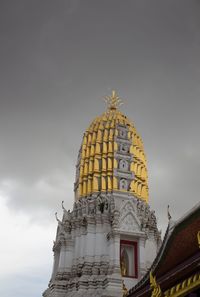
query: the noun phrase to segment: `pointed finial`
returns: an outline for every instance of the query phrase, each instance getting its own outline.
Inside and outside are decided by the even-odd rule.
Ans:
[[[167,210],[168,220],[170,221],[172,217],[171,216],[169,210],[169,206],[168,204]]]
[[[150,285],[153,289],[154,286],[155,288],[157,284],[156,281],[155,276],[154,278],[151,270],[150,272]]]
[[[57,212],[55,212],[55,217],[58,222]]]
[[[62,209],[65,210],[64,203],[64,201],[62,201]]]
[[[55,217],[59,225],[61,224],[62,226],[62,223],[59,219],[57,215],[57,211],[55,214]]]
[[[153,291],[151,296],[160,297],[162,296],[162,292],[159,284],[157,283],[155,275],[154,277],[151,270],[150,272],[150,286]]]
[[[108,109],[112,110],[116,110],[117,108],[123,104],[122,99],[120,98],[115,90],[112,90],[112,95],[110,96],[105,96],[104,99],[108,106]]]

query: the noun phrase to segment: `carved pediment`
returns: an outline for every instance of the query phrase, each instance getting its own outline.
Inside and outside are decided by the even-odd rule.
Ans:
[[[119,227],[120,231],[134,232],[138,232],[141,230],[140,223],[139,219],[137,217],[134,206],[130,201],[127,201],[122,207],[120,212]]]
[[[119,231],[135,232],[136,232],[140,231],[140,227],[139,227],[138,223],[133,215],[134,214],[129,213],[121,220],[119,228],[121,230]]]

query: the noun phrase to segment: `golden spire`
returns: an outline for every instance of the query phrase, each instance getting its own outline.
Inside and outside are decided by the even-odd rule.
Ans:
[[[115,90],[112,90],[112,95],[110,96],[105,96],[104,99],[108,106],[108,109],[113,110],[117,109],[119,106],[123,104],[122,99],[120,98]]]
[[[117,191],[118,192],[126,192],[148,203],[148,182],[146,158],[145,155],[142,141],[134,126],[126,116],[118,110],[118,106],[121,104],[121,100],[114,90],[110,95],[105,98],[108,106],[106,111],[101,115],[94,119],[84,134],[83,140],[78,159],[75,186],[74,191],[75,189],[76,200],[93,194]],[[119,179],[116,173],[117,168],[120,166],[118,156],[117,154],[121,149],[116,140],[115,136],[119,135],[123,129],[123,133],[119,136],[130,142],[130,147],[125,145],[124,148],[128,152],[135,158],[131,159],[129,171],[133,174],[134,178],[130,180],[130,185],[126,184],[124,189],[119,183]]]

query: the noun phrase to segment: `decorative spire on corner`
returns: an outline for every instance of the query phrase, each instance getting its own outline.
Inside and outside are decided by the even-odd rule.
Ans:
[[[62,223],[59,219],[57,215],[57,212],[55,212],[55,216],[56,220],[60,223]]]
[[[152,292],[151,297],[162,297],[163,295],[159,284],[157,284],[156,278],[157,277],[153,276],[152,271],[150,271],[150,286],[152,290]]]
[[[112,95],[110,96],[106,96],[103,98],[107,105],[109,110],[115,110],[120,106],[123,104],[122,99],[120,98],[115,90],[112,90]]]
[[[169,206],[168,204],[167,211],[168,220],[170,223],[171,218],[172,218],[170,213],[169,210]]]
[[[64,206],[64,201],[62,201],[62,209],[65,210],[66,210]]]

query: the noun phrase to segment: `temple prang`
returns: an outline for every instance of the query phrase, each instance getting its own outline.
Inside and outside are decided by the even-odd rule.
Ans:
[[[196,258],[198,263],[199,243],[199,216],[190,224],[187,218],[179,222],[172,221],[168,205],[168,228],[162,243],[161,233],[158,229],[155,211],[151,209],[149,202],[149,196],[147,166],[147,161],[142,140],[137,131],[134,124],[118,109],[122,101],[115,91],[109,96],[105,97],[108,107],[104,113],[93,120],[84,134],[77,160],[74,188],[74,204],[72,210],[66,210],[67,201],[62,201],[63,216],[60,220],[55,213],[58,224],[56,238],[53,244],[54,261],[52,273],[48,288],[43,292],[43,297],[120,297],[124,296],[135,297],[147,297],[154,296],[159,297],[168,292],[166,296],[175,297],[170,290],[172,286],[178,291],[178,285],[173,277],[170,284],[166,281],[171,278],[167,274],[169,270],[173,268],[170,263],[173,259],[175,267],[179,265],[176,257],[187,257],[180,248],[181,239],[188,253],[198,250]],[[188,279],[188,291],[199,284],[199,273],[192,270],[194,274],[191,279],[192,285]],[[186,240],[188,233],[191,240],[195,237],[195,245]],[[183,226],[183,236],[179,235],[179,226]],[[166,275],[166,279],[162,279],[162,274]],[[200,206],[196,206],[198,211]]]

